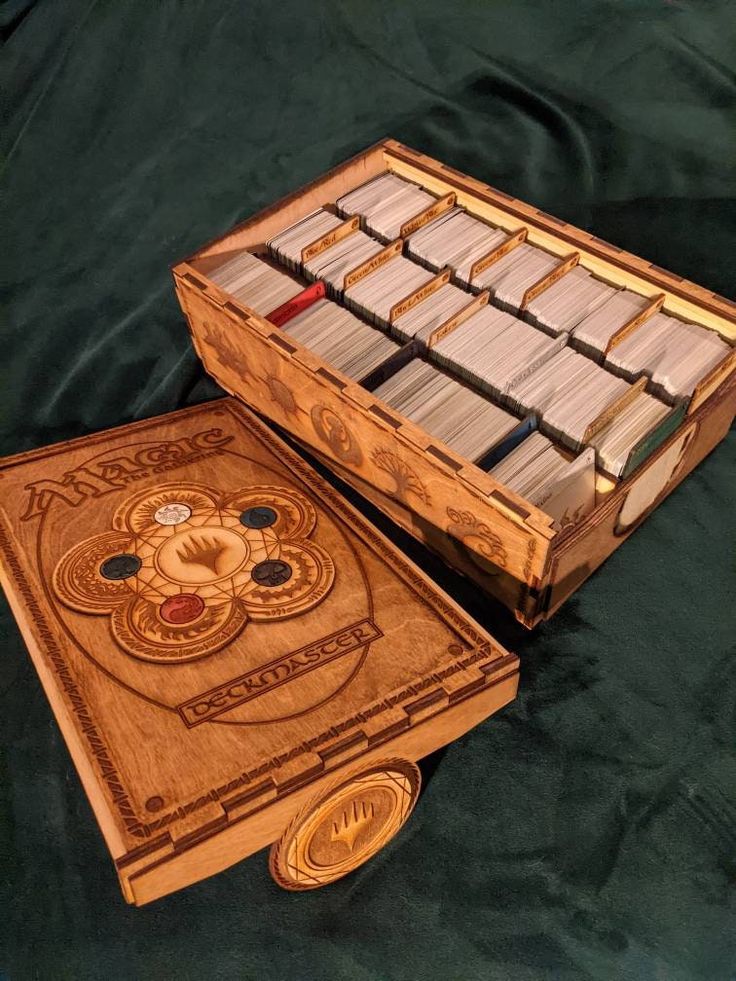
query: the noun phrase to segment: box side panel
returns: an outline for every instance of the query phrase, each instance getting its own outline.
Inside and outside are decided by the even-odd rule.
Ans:
[[[337,464],[310,447],[311,452],[342,479],[365,497],[401,527],[439,556],[456,571],[475,582],[484,592],[496,599],[513,612],[518,621],[528,627],[533,627],[539,590],[513,577],[492,561],[487,555],[492,555],[492,550],[481,541],[472,546],[477,531],[471,524],[463,522],[460,515],[443,531],[431,522],[421,519],[417,514],[348,469]]]
[[[329,372],[319,359],[289,343],[276,328],[269,328],[267,322],[241,313],[236,304],[221,304],[205,292],[177,276],[177,291],[206,370],[226,389],[335,463],[349,469],[442,530],[459,522],[469,525],[466,544],[519,580],[535,585],[543,569],[553,532],[535,527],[535,518],[550,524],[551,520],[530,505],[528,510],[500,492],[493,480],[477,470],[477,488],[462,477],[462,458],[455,458],[416,427],[402,423],[365,390]]]
[[[655,507],[679,485],[683,480],[727,434],[736,413],[736,381],[705,404],[676,431],[633,477],[623,483],[582,525],[553,551],[548,584],[543,605],[544,619],[550,618],[559,607],[642,523]]]

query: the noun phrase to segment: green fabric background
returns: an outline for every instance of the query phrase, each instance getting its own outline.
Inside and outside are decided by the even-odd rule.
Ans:
[[[388,134],[708,287],[732,295],[736,201],[736,19],[733,3],[427,0],[223,2],[9,2],[0,5],[3,29],[4,173],[2,452],[14,452],[202,401],[219,394],[194,357],[167,267],[251,213]],[[16,627],[3,603],[0,677],[2,894],[0,971],[12,979],[217,978],[296,979],[723,979],[735,976],[736,802],[733,531],[733,437],[697,470],[548,624],[531,635],[381,518],[378,522],[477,618],[523,656],[522,685],[517,702],[427,762],[428,786],[408,827],[378,858],[345,881],[316,894],[288,895],[270,883],[264,854],[140,911],[125,906],[99,832]]]

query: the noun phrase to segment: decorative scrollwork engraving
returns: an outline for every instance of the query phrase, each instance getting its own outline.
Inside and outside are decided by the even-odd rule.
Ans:
[[[478,520],[471,512],[448,507],[447,514],[450,520],[446,530],[448,534],[463,544],[469,558],[480,568],[490,574],[497,574],[497,567],[505,568],[508,561],[507,553],[499,536],[486,524]]]

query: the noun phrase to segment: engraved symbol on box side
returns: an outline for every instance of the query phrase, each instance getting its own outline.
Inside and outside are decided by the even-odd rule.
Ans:
[[[486,524],[480,521],[471,512],[448,507],[447,514],[450,521],[446,529],[448,534],[462,546],[467,557],[480,569],[491,575],[498,575],[498,567],[506,568],[508,557],[500,537]]]
[[[388,474],[394,483],[394,487],[391,493],[401,502],[406,503],[410,494],[414,495],[422,502],[428,505],[431,503],[429,494],[425,485],[411,466],[404,461],[394,452],[385,448],[376,448],[373,452],[371,458],[374,465]]]
[[[221,365],[237,374],[243,379],[252,374],[249,364],[244,354],[237,349],[223,329],[209,323],[204,323],[205,331],[204,341],[210,345]]]
[[[325,443],[342,462],[357,465],[362,464],[363,456],[359,443],[353,433],[336,412],[328,406],[323,404],[317,404],[312,407],[310,415],[315,432],[321,441]]]
[[[392,760],[381,763],[340,783],[321,797],[305,806],[296,816],[281,838],[272,848],[269,861],[271,874],[279,885],[292,890],[313,889],[333,882],[354,870],[378,852],[399,830],[408,818],[418,795],[421,779],[418,768],[407,760]]]
[[[296,400],[292,391],[283,381],[274,375],[268,374],[265,379],[272,401],[276,402],[286,415],[298,414],[298,408]]]

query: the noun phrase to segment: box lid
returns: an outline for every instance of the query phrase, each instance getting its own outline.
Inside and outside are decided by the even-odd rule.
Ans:
[[[467,705],[499,682],[513,678],[504,700],[514,696],[518,663],[263,424],[235,400],[226,399],[6,459],[0,468],[2,503],[0,534],[4,585],[117,867],[128,900],[140,902],[212,873],[275,839],[293,814],[288,807],[273,808],[347,763],[404,742],[402,753],[415,760],[449,741],[495,709],[469,710]],[[194,861],[187,853],[217,836],[227,843]],[[258,814],[248,834],[225,834],[239,819]]]

